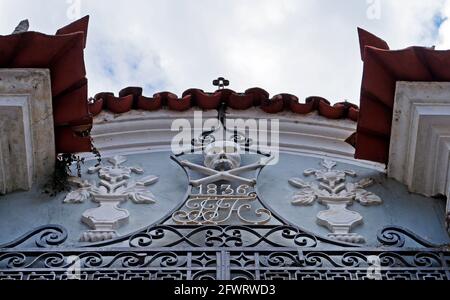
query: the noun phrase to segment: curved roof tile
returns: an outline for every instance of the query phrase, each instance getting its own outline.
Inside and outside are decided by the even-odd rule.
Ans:
[[[89,112],[87,101],[87,83],[84,57],[89,15],[57,31],[56,35],[48,35],[36,32],[27,32],[4,36],[0,36],[0,68],[42,68],[49,69],[51,77],[55,131],[56,149],[57,153],[71,153],[91,151],[91,141],[89,135],[89,131],[92,126],[92,118]]]
[[[127,87],[119,92],[119,97],[115,97],[113,93],[109,92],[105,92],[99,93],[94,97],[94,101],[89,105],[90,111],[94,116],[99,114],[103,109],[107,109],[114,113],[124,113],[134,109],[141,109],[153,111],[160,109],[167,108],[171,110],[180,111],[188,110],[192,107],[198,107],[202,109],[219,109],[223,102],[233,109],[244,110],[257,106],[267,113],[278,113],[286,110],[299,114],[307,114],[316,110],[322,116],[332,119],[342,119],[347,118],[357,122],[359,111],[358,106],[347,102],[342,102],[331,105],[329,101],[321,97],[308,97],[304,103],[300,103],[295,95],[287,94],[279,94],[270,98],[269,93],[261,88],[252,88],[247,90],[243,93],[238,93],[229,89],[223,89],[209,93],[199,89],[192,88],[185,91],[180,98],[175,94],[168,92],[157,93],[151,97],[146,97],[142,95],[142,88],[138,87]]]
[[[384,163],[388,162],[394,100],[397,81],[450,81],[450,50],[442,51],[437,51],[432,48],[420,47],[411,47],[400,50],[390,50],[386,42],[364,30],[358,30],[364,64],[361,91],[359,116],[356,136],[354,140],[356,149],[355,158],[369,160]]]

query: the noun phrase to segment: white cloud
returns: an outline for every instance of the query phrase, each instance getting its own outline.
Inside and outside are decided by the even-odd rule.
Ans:
[[[446,19],[444,21],[441,25],[439,31],[439,38],[437,48],[440,49],[450,49],[450,1],[447,1],[442,11],[442,17]]]
[[[360,58],[356,27],[360,26],[382,37],[394,48],[401,48],[413,45],[430,45],[437,44],[448,48],[450,44],[448,20],[441,27],[438,41],[433,17],[443,9],[449,16],[449,4],[442,0],[370,0],[380,2],[380,19],[368,19],[367,12],[370,4],[363,0],[336,1],[332,0],[251,0],[241,1],[189,0],[162,0],[158,1],[138,0],[121,1],[117,0],[81,0],[81,14],[91,14],[86,60],[91,95],[101,91],[117,91],[129,85],[143,86],[147,95],[163,90],[170,90],[179,94],[187,88],[194,87],[212,90],[211,80],[219,76],[224,76],[231,80],[231,88],[241,91],[254,86],[261,86],[273,94],[284,92],[296,94],[301,98],[312,95],[324,96],[332,102],[347,100],[357,103],[359,99],[362,65]],[[0,0],[0,32],[8,34],[21,19],[30,18],[31,29],[51,33],[69,22],[66,15],[70,4],[59,0]]]

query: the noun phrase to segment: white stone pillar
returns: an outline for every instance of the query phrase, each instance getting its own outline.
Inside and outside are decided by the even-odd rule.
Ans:
[[[0,69],[0,195],[20,190],[29,190],[33,184],[43,184],[48,180],[54,170],[55,156],[54,128],[53,124],[52,97],[49,71],[45,69]]]
[[[450,82],[398,82],[395,96],[388,171],[389,176],[407,185],[410,191],[422,194],[431,197],[439,194],[447,196],[447,224],[450,220]]]

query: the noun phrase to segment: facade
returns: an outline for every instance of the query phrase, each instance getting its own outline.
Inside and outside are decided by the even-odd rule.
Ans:
[[[219,88],[211,93],[189,88],[181,97],[168,92],[157,93],[152,97],[145,97],[141,88],[128,86],[116,96],[112,93],[100,93],[88,101],[84,67],[63,77],[61,70],[79,69],[83,58],[88,18],[83,18],[50,36],[29,32],[0,37],[0,53],[11,53],[0,65],[0,141],[0,280],[67,279],[178,279],[273,280],[340,279],[353,280],[376,279],[450,279],[449,220],[450,207],[445,200],[450,194],[450,80],[442,69],[450,62],[450,53],[418,48],[390,52],[386,42],[362,30],[359,30],[364,68],[361,107],[345,102],[332,105],[324,98],[310,97],[302,104],[295,95],[283,94],[271,96],[261,88],[251,88],[242,93],[226,88],[228,81],[221,77],[213,83]],[[42,40],[62,46],[57,55],[42,48],[30,59],[34,41]],[[403,58],[412,69],[394,72]],[[74,153],[83,158],[83,164],[72,162]],[[65,176],[65,164],[70,164],[71,177]],[[396,55],[396,63],[388,64],[391,55]],[[23,47],[9,47],[14,40]]]

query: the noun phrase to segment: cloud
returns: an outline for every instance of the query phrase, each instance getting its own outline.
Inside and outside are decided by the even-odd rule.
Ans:
[[[447,1],[442,10],[441,15],[441,23],[440,23],[438,40],[437,49],[450,49],[450,1]]]
[[[86,56],[90,95],[102,91],[117,91],[128,85],[144,86],[146,96],[165,89],[180,94],[189,87],[198,87],[209,91],[215,88],[210,84],[215,77],[224,76],[231,81],[231,88],[241,91],[254,86],[261,86],[273,94],[284,92],[295,94],[302,98],[312,95],[324,96],[332,102],[347,100],[358,104],[362,69],[356,27],[360,26],[382,37],[394,48],[401,48],[413,45],[437,45],[448,48],[450,43],[448,21],[436,25],[436,16],[449,15],[449,1],[439,0],[426,1],[418,0],[351,0],[347,1],[321,0],[230,0],[226,1],[204,0],[186,1],[178,0],[131,0],[127,1],[111,0],[81,0],[81,15],[90,14],[91,18]],[[68,11],[77,0],[60,1],[56,0],[2,0],[0,4],[0,32],[8,34],[21,19],[30,18],[31,29],[51,33],[68,22]]]

